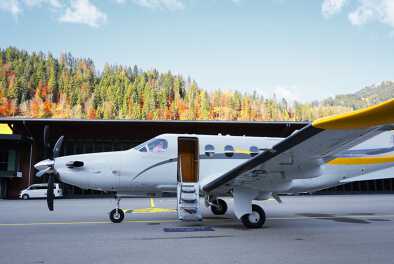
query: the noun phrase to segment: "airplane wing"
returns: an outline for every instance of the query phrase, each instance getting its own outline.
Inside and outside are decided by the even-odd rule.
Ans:
[[[226,193],[236,186],[252,188],[259,185],[259,181],[267,175],[277,175],[277,177],[286,177],[289,179],[300,179],[321,176],[320,165],[334,159],[336,153],[350,148],[382,132],[393,128],[394,120],[394,99],[382,103],[371,107],[340,115],[318,119],[297,132],[286,138],[277,144],[271,149],[263,152],[250,159],[244,163],[220,176],[202,183],[202,190],[206,192],[213,192]]]

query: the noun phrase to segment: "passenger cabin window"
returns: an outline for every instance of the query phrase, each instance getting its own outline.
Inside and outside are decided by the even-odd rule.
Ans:
[[[163,139],[156,139],[151,142],[147,144],[147,146],[150,152],[157,153],[164,152],[166,151],[168,147],[168,143],[167,140]]]
[[[224,148],[224,152],[227,157],[232,157],[234,154],[234,150],[233,146],[229,145],[226,145]]]
[[[253,157],[257,155],[259,152],[259,151],[258,147],[254,146],[251,146],[249,150],[250,151],[250,155]]]
[[[213,145],[209,144],[205,146],[205,152],[206,156],[211,157],[213,157],[215,152],[215,149]]]

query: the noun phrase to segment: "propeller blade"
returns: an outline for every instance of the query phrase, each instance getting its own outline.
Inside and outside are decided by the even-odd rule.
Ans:
[[[44,148],[44,152],[45,158],[53,159],[51,150],[49,140],[49,126],[45,124],[43,138]]]
[[[51,211],[55,210],[54,209],[54,175],[55,174],[51,173],[49,174],[48,175],[48,182],[47,197],[47,201],[48,209]]]
[[[53,157],[54,159],[58,157],[61,149],[64,137],[65,136],[61,136],[57,141],[53,149]]]

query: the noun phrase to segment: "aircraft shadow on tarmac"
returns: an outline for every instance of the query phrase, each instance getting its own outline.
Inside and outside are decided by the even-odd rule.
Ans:
[[[334,214],[309,213],[300,213],[302,214],[297,214],[297,215],[305,217],[309,217],[315,219],[331,220],[332,221],[344,223],[367,224],[369,224],[375,221],[377,222],[380,221],[392,221],[388,219],[375,218],[365,219],[363,218],[369,216],[374,216],[374,214],[372,213],[353,213],[348,215],[350,216],[338,216]]]

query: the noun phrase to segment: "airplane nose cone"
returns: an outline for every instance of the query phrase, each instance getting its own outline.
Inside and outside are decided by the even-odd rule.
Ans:
[[[76,157],[62,157],[56,159],[55,169],[57,170],[59,180],[62,182],[82,188],[86,189],[90,188],[90,173],[85,170],[84,167],[74,167],[69,165],[74,162],[75,158]]]
[[[49,159],[47,159],[42,161],[41,161],[35,164],[34,167],[36,169],[39,171],[43,170],[49,167],[54,165],[54,161]]]

